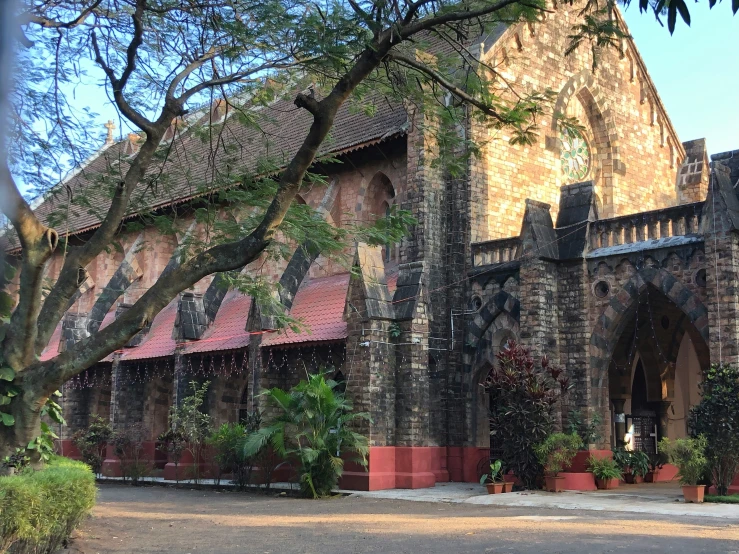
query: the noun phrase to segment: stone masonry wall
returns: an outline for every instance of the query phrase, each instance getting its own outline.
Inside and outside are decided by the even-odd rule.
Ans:
[[[548,88],[560,92],[554,109],[568,115],[579,117],[592,152],[593,161],[591,173],[581,180],[594,179],[602,208],[601,217],[615,216],[677,204],[676,177],[684,152],[631,40],[624,41],[624,52],[609,49],[602,52],[596,72],[592,73],[592,55],[589,45],[581,46],[569,56],[564,56],[571,27],[576,21],[577,6],[559,5],[542,23],[515,26],[507,30],[483,58],[495,66],[505,79],[520,90],[540,92]],[[492,130],[480,123],[474,123],[471,132],[474,140],[483,146],[483,156],[473,161],[471,169],[471,241],[475,242],[518,235],[525,201],[529,198],[552,204],[552,216],[556,219],[560,186],[566,183],[561,167],[559,131],[551,116],[547,114],[538,121],[541,133],[533,146],[514,146],[509,143],[510,132]]]

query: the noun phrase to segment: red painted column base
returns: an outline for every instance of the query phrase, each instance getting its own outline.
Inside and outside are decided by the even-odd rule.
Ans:
[[[55,440],[56,445],[57,453],[61,456],[76,460],[81,460],[82,456],[78,448],[71,439]]]
[[[450,480],[450,474],[447,465],[447,447],[394,447],[370,447],[368,470],[365,470],[355,464],[347,463],[340,482],[340,488],[351,490],[379,490],[399,488],[411,489],[433,487],[436,482],[445,482]]]
[[[588,491],[592,491],[597,490],[593,474],[588,472],[562,472],[558,475],[564,478],[563,487],[565,490]]]

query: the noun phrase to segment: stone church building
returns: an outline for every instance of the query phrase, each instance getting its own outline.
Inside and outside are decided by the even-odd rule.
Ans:
[[[469,159],[463,177],[450,178],[434,161],[434,140],[410,110],[381,101],[372,117],[344,108],[325,149],[344,163],[328,165],[326,186],[316,185],[296,199],[316,208],[336,227],[383,217],[392,205],[410,210],[418,222],[400,244],[381,248],[359,244],[352,253],[355,272],[298,247],[287,263],[271,261],[244,270],[270,275],[282,285],[279,298],[288,313],[305,324],[305,331],[275,330],[252,299],[222,286],[217,275],[182,293],[127,345],[65,385],[66,439],[97,413],[118,428],[144,421],[155,466],[166,471],[167,460],[154,447],[155,438],[166,429],[168,411],[193,379],[211,381],[206,408],[217,424],[238,420],[252,410],[265,408],[261,390],[295,385],[306,372],[330,367],[357,409],[372,414],[364,430],[371,443],[368,471],[348,469],[343,486],[366,489],[429,487],[440,481],[476,481],[491,454],[487,398],[482,383],[500,348],[511,338],[564,368],[574,384],[568,402],[589,418],[600,415],[603,448],[628,439],[634,448],[653,449],[655,437],[686,435],[688,408],[699,400],[701,372],[712,362],[738,362],[739,200],[739,151],[716,155],[709,161],[704,140],[681,142],[632,39],[603,53],[596,72],[587,46],[563,56],[576,12],[564,6],[540,23],[512,25],[478,41],[479,58],[495,64],[506,81],[527,90],[557,90],[554,115],[544,117],[534,146],[511,145],[505,133],[470,119],[464,129],[481,150]],[[121,233],[121,249],[102,254],[89,266],[87,278],[43,355],[46,359],[111,322],[178,260],[178,245],[199,228],[186,222],[178,236],[162,236],[154,227]],[[309,123],[308,115],[292,111],[289,97],[264,110],[276,151],[290,154]],[[85,169],[67,182],[72,188],[91,185],[87,177],[137,152],[136,136],[117,142],[110,140]],[[196,202],[190,182],[174,169],[168,191],[150,199],[148,207],[161,213]],[[81,242],[100,222],[91,209],[71,209],[69,233]],[[258,139],[254,130],[226,117],[224,139],[247,144]],[[556,114],[579,118],[583,133],[564,131]],[[36,210],[43,216],[64,205],[62,197],[46,199]],[[184,132],[171,142],[174,151],[186,153],[193,140]],[[115,473],[117,461],[110,455],[104,470]],[[50,263],[49,277],[61,267],[59,256]],[[224,117],[218,104],[205,117]],[[244,155],[244,166],[256,163]]]

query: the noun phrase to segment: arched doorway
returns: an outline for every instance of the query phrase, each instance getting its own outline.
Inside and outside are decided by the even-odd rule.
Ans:
[[[611,335],[608,380],[611,446],[657,453],[657,442],[663,437],[678,438],[687,435],[687,415],[691,406],[699,402],[699,385],[702,373],[711,362],[704,333],[672,297],[684,300],[692,294],[684,287],[679,296],[671,290],[669,296],[650,282],[643,283],[634,293],[631,304],[615,328],[618,332]],[[699,299],[693,295],[690,304],[702,306]]]

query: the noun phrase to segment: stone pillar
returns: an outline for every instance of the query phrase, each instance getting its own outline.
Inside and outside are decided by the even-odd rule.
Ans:
[[[110,422],[114,433],[121,428],[120,404],[122,399],[123,389],[122,367],[120,361],[120,353],[113,353],[113,360],[111,366],[111,392],[110,415]],[[117,477],[121,476],[120,460],[116,455],[114,445],[109,443],[106,449],[106,455],[102,465],[101,471],[104,476]]]
[[[182,348],[178,347],[175,351],[174,356],[173,396],[172,400],[174,406],[180,406],[182,401],[188,394],[189,384],[191,380],[191,376],[186,373],[186,368],[185,357],[182,352]]]
[[[354,264],[355,272],[350,281],[344,315],[347,325],[346,360],[345,370],[346,382],[346,396],[352,402],[355,411],[368,413],[373,421],[357,421],[355,430],[367,436],[370,444],[369,467],[366,472],[358,467],[348,466],[342,479],[342,487],[363,490],[396,488],[395,409],[396,379],[395,370],[395,344],[391,337],[390,331],[393,320],[393,306],[386,284],[380,247],[369,247],[360,243],[357,247]]]
[[[739,201],[729,179],[728,168],[717,163],[713,172],[709,190],[702,214],[701,231],[704,236],[706,280],[706,307],[708,311],[709,337],[704,337],[709,345],[711,362],[739,363],[739,245],[737,231],[739,227]]]

